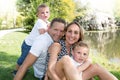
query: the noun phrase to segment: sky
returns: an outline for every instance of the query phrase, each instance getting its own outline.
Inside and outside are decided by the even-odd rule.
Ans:
[[[16,9],[15,4],[15,0],[0,0],[0,13],[4,13],[3,14],[7,12],[10,12]]]
[[[109,11],[113,10],[114,6],[114,0],[87,0],[90,1],[91,5],[91,7],[95,9],[96,7],[96,9]]]
[[[111,14],[112,14],[114,6],[115,1],[114,3],[115,0],[74,0],[77,1],[81,1],[83,5],[87,3],[88,1],[90,3],[90,7],[94,10],[96,10],[96,9],[101,11],[108,12]],[[15,6],[15,1],[17,0],[0,0],[0,13],[4,13],[8,12],[13,11],[17,8]]]
[[[80,0],[82,3],[84,6],[87,2],[91,3],[89,4],[90,6],[93,10],[97,10],[111,13],[112,14],[115,3],[114,1],[116,0]],[[79,1],[79,0],[75,0],[78,1]]]

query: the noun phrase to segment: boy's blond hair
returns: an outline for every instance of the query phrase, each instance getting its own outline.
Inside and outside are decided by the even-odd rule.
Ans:
[[[49,8],[49,6],[47,6],[47,5],[43,3],[44,4],[39,5],[37,9],[37,16],[40,8],[44,8],[48,7]]]
[[[76,42],[73,46],[73,50],[77,47],[85,47],[89,49],[89,47],[87,43],[83,41],[78,41],[80,42]]]

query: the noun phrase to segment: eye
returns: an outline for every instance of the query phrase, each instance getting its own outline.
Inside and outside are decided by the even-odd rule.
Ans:
[[[50,13],[48,11],[45,13]]]
[[[79,34],[79,32],[77,31],[75,31],[74,34]]]
[[[44,12],[41,12],[41,14],[44,14]]]
[[[80,54],[82,53],[78,52],[76,53]]]
[[[86,53],[82,54],[85,56],[88,54]]]
[[[67,32],[71,33],[73,31],[70,30]]]

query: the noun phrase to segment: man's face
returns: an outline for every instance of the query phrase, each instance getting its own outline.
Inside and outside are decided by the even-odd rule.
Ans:
[[[59,22],[54,22],[52,26],[49,30],[50,31],[48,31],[50,35],[54,41],[58,41],[64,34],[64,30],[65,26],[63,23]]]

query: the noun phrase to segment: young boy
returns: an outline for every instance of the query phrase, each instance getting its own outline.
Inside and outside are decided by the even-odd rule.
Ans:
[[[89,58],[88,59],[89,53],[89,48],[87,44],[85,42],[81,41],[79,42],[78,42],[73,45],[72,52],[72,56],[70,57],[71,59],[70,60],[74,67],[75,66],[77,69],[78,67],[82,69],[79,70],[79,80],[82,80],[82,71],[89,67],[91,63],[89,62],[91,62]],[[61,72],[63,76],[64,74],[65,76],[63,77],[62,75],[61,79],[62,80],[67,80],[66,77],[66,76],[64,72],[65,71]],[[51,79],[50,79],[48,74],[46,74],[45,79],[46,80],[53,80]],[[80,67],[80,65],[84,64],[84,62],[86,62],[89,61],[87,65],[84,65],[84,67]],[[66,62],[65,61],[61,59],[62,63]],[[61,69],[65,70],[67,68],[64,67]],[[93,78],[89,79],[89,80],[93,80],[91,79]],[[58,72],[59,73],[57,70],[56,74]],[[69,61],[68,62],[69,64]]]
[[[13,75],[15,75],[18,70],[20,66],[20,64],[21,66],[24,60],[28,54],[31,47],[36,37],[46,32],[48,28],[48,26],[50,22],[48,20],[50,16],[50,11],[48,6],[44,4],[42,4],[38,6],[37,11],[37,15],[38,19],[35,24],[32,30],[28,36],[27,36],[23,42],[21,47],[21,51],[22,53],[17,62],[16,66],[16,70],[13,71]]]
[[[89,48],[87,44],[85,42],[81,41],[73,45],[72,58],[71,56],[72,60],[72,61],[76,67],[77,67],[81,65],[86,61],[88,60],[89,52]],[[80,70],[85,70],[86,68],[90,66],[90,64],[86,66],[85,65],[83,69]],[[80,73],[80,76],[81,80],[82,80],[82,71],[78,73]],[[81,66],[81,68],[82,68],[82,67]]]

